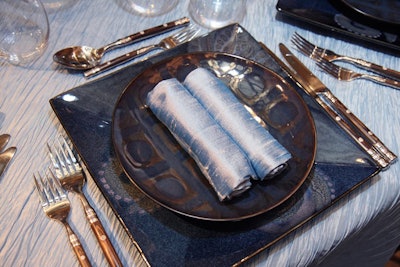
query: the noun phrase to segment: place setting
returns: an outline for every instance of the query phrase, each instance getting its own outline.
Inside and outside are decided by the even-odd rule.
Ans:
[[[328,208],[394,162],[397,157],[360,121],[337,100],[330,110],[315,95],[302,84],[291,69],[264,45],[252,37],[240,24],[234,23],[195,37],[163,52],[72,89],[51,99],[50,103],[77,151],[86,164],[89,172],[141,250],[146,261],[156,266],[166,262],[177,265],[214,264],[233,265],[244,261],[262,250],[267,250],[275,243]],[[215,165],[225,157],[223,152],[212,158],[204,148],[209,146],[207,132],[192,122],[211,116],[215,126],[215,114],[227,114],[232,120],[227,126],[239,121],[238,116],[229,116],[233,111],[206,111],[200,108],[230,97],[219,92],[226,89],[249,117],[270,134],[271,138],[288,150],[288,158],[279,164],[283,168],[269,179],[260,178],[240,180],[226,193],[218,185],[235,181],[211,176],[214,170],[228,168]],[[218,87],[216,92],[208,91],[210,86],[203,85],[205,77],[195,82],[205,94],[208,102],[199,105],[198,109],[191,103],[186,111],[175,96],[188,93],[178,93],[167,98],[173,108],[149,106],[149,94],[166,81],[160,97],[165,101],[166,93],[173,88],[187,88],[186,80],[195,70],[204,70]],[[183,256],[179,248],[189,245],[193,248]],[[197,96],[184,101],[196,103],[204,101]],[[373,137],[365,141],[358,135],[367,133]],[[178,128],[174,122],[180,115],[183,121]],[[328,89],[326,102],[333,99]],[[246,240],[253,242],[245,246],[240,245]],[[240,176],[252,177],[249,173]],[[197,137],[193,139],[193,128]]]
[[[393,174],[398,157],[390,129],[380,129],[375,122],[381,118],[393,118],[393,114],[376,112],[380,104],[393,108],[393,103],[383,102],[390,96],[392,100],[400,88],[400,72],[387,61],[365,56],[347,48],[367,41],[365,50],[375,46],[396,50],[400,47],[391,27],[398,27],[390,12],[391,0],[374,13],[374,4],[345,0],[335,4],[330,0],[305,2],[279,0],[275,3],[222,0],[215,1],[197,0],[160,2],[137,0],[106,2],[94,12],[94,3],[68,0],[58,7],[62,1],[34,0],[29,6],[39,29],[31,47],[20,46],[1,55],[10,68],[1,70],[5,82],[2,106],[11,117],[1,123],[3,132],[0,136],[0,176],[4,184],[3,200],[25,197],[7,211],[15,222],[3,221],[5,231],[15,242],[4,241],[5,253],[15,250],[15,244],[22,247],[4,263],[36,265],[49,261],[49,266],[74,263],[83,266],[131,266],[133,262],[150,266],[235,266],[284,262],[305,266],[327,262],[355,239],[362,233],[368,236],[397,222],[388,220],[395,204],[375,199],[388,197],[380,188],[395,187]],[[8,171],[17,149],[13,142],[18,144],[19,160],[30,163],[20,165],[14,174]],[[304,241],[318,247],[311,258],[304,254]],[[45,260],[39,252],[45,248],[57,256]],[[25,242],[35,256],[23,256],[25,249],[18,242]],[[7,0],[3,5],[20,9],[22,5]],[[10,43],[11,38],[0,42],[0,54]],[[9,23],[1,29],[12,33],[16,24]],[[364,210],[373,206],[378,211],[365,214]],[[90,16],[76,20],[85,9]],[[361,97],[362,84],[369,91]],[[327,29],[334,32],[333,36],[324,35]],[[38,214],[24,212],[25,206]],[[51,226],[60,232],[46,232]],[[19,116],[29,111],[30,118]],[[396,122],[390,121],[390,127],[396,128]],[[100,20],[106,27],[96,27]],[[371,246],[367,241],[359,246]],[[383,227],[380,220],[388,221]]]

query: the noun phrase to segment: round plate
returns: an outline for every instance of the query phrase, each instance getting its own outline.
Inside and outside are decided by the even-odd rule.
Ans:
[[[217,221],[229,221],[240,220],[264,213],[279,205],[291,196],[305,180],[314,162],[316,143],[315,127],[309,111],[303,100],[292,87],[274,72],[252,61],[232,55],[210,52],[181,55],[153,65],[134,79],[121,95],[116,105],[113,116],[112,137],[117,156],[126,174],[141,191],[159,204],[177,213],[199,219]],[[145,102],[147,94],[161,80],[176,77],[181,82],[190,71],[199,66],[208,69],[229,85],[238,98],[253,110],[273,136],[291,152],[292,156],[286,170],[272,180],[263,182],[255,181],[250,189],[241,195],[227,202],[220,202],[215,192],[201,172],[194,161],[180,146],[168,130],[153,114]]]
[[[367,19],[383,23],[388,24],[399,26],[400,24],[400,1],[396,0],[378,0],[380,1],[372,0],[341,0],[342,3],[348,8],[357,13]]]

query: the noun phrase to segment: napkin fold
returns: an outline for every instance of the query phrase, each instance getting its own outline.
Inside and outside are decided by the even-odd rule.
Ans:
[[[230,88],[213,74],[204,68],[197,68],[189,73],[183,83],[189,92],[193,95],[215,120],[237,143],[248,157],[259,179],[263,180],[273,177],[286,167],[287,161],[291,158],[291,154],[263,127],[260,125],[233,93]]]
[[[251,186],[250,178],[256,175],[246,155],[236,143],[213,118],[199,102],[196,98],[194,98],[180,82],[174,78],[170,79],[164,80],[157,84],[152,91],[149,92],[147,98],[147,104],[155,115],[169,130],[180,144],[189,154],[195,161],[216,192],[220,200],[224,201],[242,193]]]

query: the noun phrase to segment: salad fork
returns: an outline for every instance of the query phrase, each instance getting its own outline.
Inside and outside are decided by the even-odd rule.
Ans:
[[[331,50],[326,49],[315,45],[307,40],[299,34],[295,33],[292,38],[292,42],[297,49],[298,50],[305,55],[314,60],[317,61],[322,58],[330,62],[338,61],[342,61],[350,63],[372,72],[388,77],[395,79],[400,80],[400,72],[395,70],[389,69],[374,63],[369,62],[365,60],[343,55],[338,54]]]
[[[84,77],[89,77],[126,62],[137,57],[144,55],[154,50],[160,49],[165,50],[173,48],[179,45],[189,41],[196,37],[200,31],[200,29],[194,25],[186,27],[182,30],[170,36],[163,39],[157,44],[155,44],[140,48],[111,60],[97,66],[89,70],[84,72]]]
[[[91,227],[110,266],[123,266],[104,228],[95,211],[89,203],[82,190],[83,186],[85,185],[86,179],[85,175],[70,146],[65,138],[57,139],[56,148],[52,148],[48,143],[49,155],[55,170],[55,175],[59,180],[64,188],[75,193],[79,196],[85,212],[87,220],[89,221]]]
[[[361,73],[356,72],[346,68],[339,66],[334,63],[321,58],[316,64],[320,69],[334,77],[340,80],[347,81],[352,81],[356,79],[365,79],[373,81],[377,83],[392,87],[396,89],[400,89],[400,81],[393,80],[379,76]]]
[[[72,229],[69,224],[67,220],[69,215],[70,209],[70,202],[67,196],[61,186],[59,182],[52,172],[43,178],[39,173],[36,177],[34,174],[34,180],[35,186],[39,194],[40,199],[42,208],[48,217],[55,220],[60,221],[65,227],[68,234],[70,244],[71,244],[80,264],[85,267],[91,265],[85,252],[77,236]]]

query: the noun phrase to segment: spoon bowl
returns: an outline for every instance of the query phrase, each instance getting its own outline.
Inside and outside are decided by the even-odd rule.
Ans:
[[[78,70],[84,70],[89,69],[99,64],[106,50],[105,48],[101,48],[97,49],[87,46],[74,46],[72,47],[68,47],[61,50],[57,52],[53,55],[53,60],[58,63],[66,67]]]

